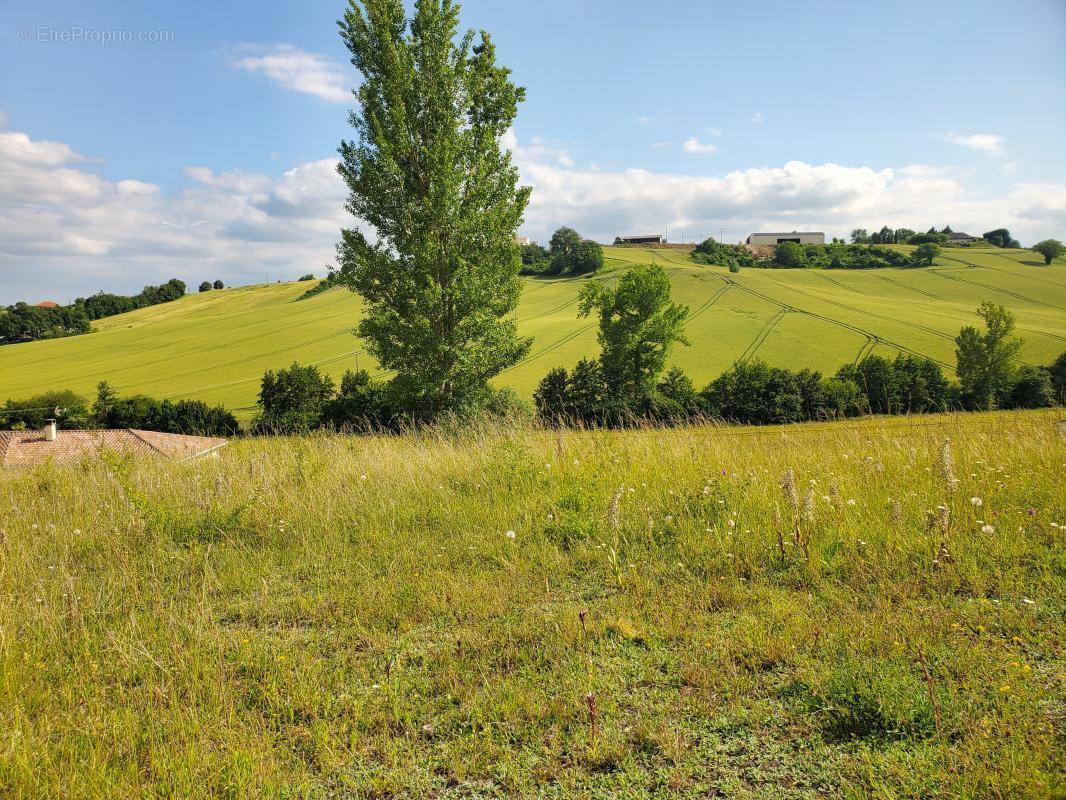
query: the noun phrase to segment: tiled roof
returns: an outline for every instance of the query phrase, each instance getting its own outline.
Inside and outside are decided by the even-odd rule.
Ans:
[[[67,463],[104,451],[126,451],[145,455],[152,454],[183,458],[189,458],[204,454],[227,444],[227,439],[173,434],[130,429],[111,430],[58,430],[55,441],[48,441],[42,431],[0,431],[0,466],[30,466],[50,459],[58,463]]]

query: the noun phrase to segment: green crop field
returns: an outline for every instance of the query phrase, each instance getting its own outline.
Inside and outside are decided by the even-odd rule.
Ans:
[[[167,462],[111,454],[73,466],[0,471],[0,594],[0,798],[148,798],[397,799],[610,798],[865,799],[1062,798],[1066,481],[1060,410],[895,417],[778,427],[546,432],[519,426],[474,426],[459,433],[236,439],[214,460]]]
[[[774,365],[808,366],[830,372],[871,352],[892,357],[900,351],[928,356],[950,369],[954,363],[954,338],[961,326],[975,322],[974,310],[984,299],[1005,305],[1017,315],[1023,361],[1045,365],[1066,348],[1066,265],[1058,262],[1048,268],[1029,250],[948,249],[933,268],[858,271],[746,269],[740,273],[695,264],[683,249],[606,248],[606,270],[591,280],[612,281],[631,264],[656,262],[670,269],[675,299],[691,308],[687,330],[693,345],[679,349],[673,360],[702,385],[738,359],[761,358]],[[98,321],[95,334],[0,348],[0,400],[31,395],[48,389],[69,388],[91,396],[97,381],[107,380],[123,394],[143,393],[162,398],[197,398],[226,405],[245,417],[251,414],[262,372],[297,361],[316,364],[335,376],[355,367],[377,368],[351,331],[360,316],[360,298],[340,288],[297,303],[308,282],[243,287],[189,296],[181,300]],[[577,317],[577,293],[585,279],[527,279],[518,316],[521,332],[536,339],[529,356],[498,379],[529,396],[541,376],[554,365],[567,366],[597,351],[595,322]]]

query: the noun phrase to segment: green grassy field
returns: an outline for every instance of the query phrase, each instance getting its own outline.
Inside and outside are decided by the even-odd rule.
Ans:
[[[1065,454],[1060,411],[868,419],[777,428],[551,433],[509,428],[405,436],[237,439],[215,460],[172,463],[114,458],[0,474],[0,650],[0,797],[31,800],[127,797],[318,798],[1042,798],[1063,796]],[[209,316],[243,298],[251,315],[268,291],[246,291],[185,304]]]
[[[680,348],[673,359],[702,386],[739,358],[759,357],[774,365],[809,366],[830,372],[871,352],[893,357],[899,350],[928,356],[949,368],[954,364],[954,337],[962,325],[975,323],[974,309],[985,299],[1005,305],[1017,315],[1025,362],[1045,365],[1066,348],[1066,265],[1045,266],[1029,251],[951,249],[930,269],[852,271],[747,269],[739,274],[694,264],[685,251],[606,248],[608,272],[592,279],[611,281],[628,265],[655,261],[669,268],[676,300],[691,307],[687,330],[693,346]],[[122,393],[140,393],[169,398],[198,398],[237,409],[241,417],[250,415],[262,372],[297,361],[317,364],[336,377],[357,365],[373,370],[376,366],[351,332],[360,315],[359,297],[337,288],[309,300],[296,302],[306,282],[238,288],[188,296],[182,300],[99,321],[96,334],[0,348],[0,399],[28,396],[47,389],[68,388],[91,395],[98,380],[108,380]],[[594,321],[577,317],[577,294],[583,279],[527,280],[518,316],[522,333],[536,338],[531,354],[498,379],[529,397],[538,380],[553,366],[567,366],[597,351]]]

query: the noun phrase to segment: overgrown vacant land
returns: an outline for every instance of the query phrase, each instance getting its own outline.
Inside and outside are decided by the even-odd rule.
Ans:
[[[235,441],[218,460],[172,464],[119,459],[0,475],[0,794],[6,797],[195,796],[333,797],[660,796],[707,797],[1046,797],[1062,791],[1062,646],[1066,457],[1057,411],[885,419],[783,428],[548,433],[513,429],[391,438],[334,437]]]
[[[683,249],[608,248],[604,272],[590,278],[526,279],[518,315],[520,333],[536,337],[531,354],[496,380],[530,397],[539,379],[553,366],[569,366],[597,352],[595,320],[578,317],[578,290],[588,280],[614,281],[633,264],[655,262],[668,268],[674,300],[691,308],[686,330],[693,346],[677,348],[673,360],[701,386],[740,359],[761,358],[776,366],[813,367],[829,374],[871,352],[891,358],[901,351],[931,357],[949,370],[954,367],[954,340],[962,326],[976,323],[974,311],[984,299],[1004,305],[1017,316],[1023,361],[1045,366],[1066,347],[1066,269],[1059,261],[1047,268],[1031,251],[991,249],[947,249],[932,268],[859,270],[787,269],[746,269],[731,275],[725,268],[697,265]],[[263,372],[296,362],[317,364],[336,378],[357,365],[372,370],[376,367],[351,332],[360,319],[361,301],[343,287],[297,302],[310,283],[297,282],[210,292],[100,320],[94,334],[0,348],[0,399],[28,397],[49,389],[69,388],[91,398],[99,381],[106,380],[123,395],[138,393],[169,399],[193,398],[226,405],[244,418],[250,416]]]

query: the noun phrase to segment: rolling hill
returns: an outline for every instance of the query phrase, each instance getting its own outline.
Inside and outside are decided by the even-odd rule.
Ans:
[[[929,357],[950,370],[954,362],[954,338],[961,326],[975,322],[974,310],[984,299],[1003,304],[1016,314],[1026,363],[1046,364],[1066,348],[1066,270],[1059,262],[1047,268],[1028,250],[949,249],[932,268],[855,271],[747,269],[738,274],[694,263],[683,249],[606,248],[605,270],[591,280],[613,281],[630,264],[658,262],[670,271],[675,299],[691,308],[687,331],[693,345],[679,349],[673,360],[702,385],[736,360],[757,357],[775,365],[808,366],[828,372],[873,352],[890,357],[901,351]],[[227,405],[244,418],[252,413],[262,372],[296,362],[316,364],[335,376],[358,366],[377,369],[351,331],[360,316],[360,298],[344,289],[333,289],[308,300],[296,301],[310,284],[294,282],[213,291],[101,320],[90,335],[0,347],[0,399],[29,396],[49,389],[69,388],[92,397],[97,381],[107,380],[123,394],[140,393],[173,399],[194,398]],[[585,279],[527,279],[517,315],[522,333],[536,338],[529,356],[498,379],[528,396],[547,369],[597,353],[595,322],[577,317],[577,294]]]

